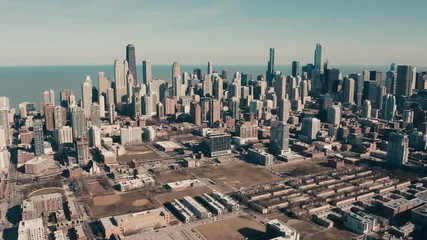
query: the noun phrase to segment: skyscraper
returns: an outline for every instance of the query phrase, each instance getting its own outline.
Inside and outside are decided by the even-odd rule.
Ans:
[[[127,74],[129,70],[127,60],[126,62],[125,60],[123,64],[120,64],[117,60],[114,62],[115,84],[114,94],[115,96],[115,102],[116,104],[124,102],[126,102],[127,99],[125,97],[127,93],[127,85],[126,80]]]
[[[60,91],[60,105],[65,108],[68,109],[70,102],[70,98],[72,94],[72,91],[70,90],[64,90]]]
[[[47,104],[55,104],[55,98],[54,89],[53,91],[52,89],[48,91],[46,90],[43,95],[44,95],[44,102],[45,106]]]
[[[388,94],[384,96],[384,97],[381,116],[383,120],[393,120],[396,110],[396,99],[393,95],[389,94]]]
[[[96,103],[92,103],[90,107],[90,115],[91,125],[100,128],[100,106]]]
[[[67,121],[67,110],[64,108],[60,106],[55,106],[54,111],[54,123],[55,129],[57,129],[61,128],[66,125]]]
[[[209,104],[209,115],[208,113],[209,119],[208,118],[210,126],[211,125],[216,122],[220,120],[221,119],[220,110],[221,106],[221,102],[219,100],[211,98]]]
[[[354,102],[355,84],[355,83],[354,79],[350,78],[345,78],[343,83],[344,87],[343,96],[343,103],[348,103],[353,104]]]
[[[334,106],[330,106],[327,110],[327,122],[331,124],[338,125],[340,124],[341,116],[341,110],[340,106],[336,105],[332,105]]]
[[[208,63],[207,72],[207,74],[212,74],[213,72],[213,64],[210,60]]]
[[[319,132],[321,124],[320,120],[316,118],[308,117],[310,118],[304,118],[301,125],[301,134],[305,136],[306,137],[308,142],[310,142],[316,139],[317,137],[317,133]]]
[[[287,78],[283,75],[279,75],[276,79],[274,89],[277,96],[278,101],[281,101],[279,100],[283,99],[287,98],[286,79]]]
[[[106,77],[104,72],[99,72],[98,75],[98,87],[99,95],[107,94],[106,93],[108,88],[110,88],[110,84],[111,86],[109,79]]]
[[[43,123],[41,119],[36,119],[35,118],[33,127],[34,133],[34,142],[35,156],[38,157],[42,155],[44,150],[43,147],[44,138],[43,131]]]
[[[387,149],[386,162],[390,164],[399,166],[403,164],[407,163],[408,159],[409,152],[408,149],[409,140],[407,136],[399,133],[392,133],[394,132],[390,133]]]
[[[284,154],[285,152],[289,152],[289,126],[290,125],[285,122],[281,121],[274,121],[272,124],[271,128],[270,143],[269,147],[271,152],[277,154]]]
[[[410,65],[399,65],[397,68],[396,87],[396,91],[395,91],[397,96],[405,96],[409,97],[412,95],[412,91],[415,87],[416,68]]]
[[[363,92],[364,82],[361,74],[352,73],[347,77],[354,79],[355,81],[355,101],[358,107],[362,105]]]
[[[126,61],[128,62],[129,66],[129,70],[132,74],[134,80],[134,84],[135,86],[137,82],[137,78],[136,61],[135,48],[133,44],[130,44],[126,46]]]
[[[324,64],[324,53],[325,49],[324,48],[321,44],[317,43],[316,45],[314,57],[314,67],[316,70],[320,70],[321,74],[323,72],[322,68]]]
[[[275,51],[275,49],[274,48],[270,48],[269,55],[268,68],[266,74],[267,85],[270,86],[272,86],[272,84],[275,72],[274,69]]]
[[[193,122],[196,126],[200,126],[202,122],[201,117],[201,108],[199,104],[195,102],[192,102],[190,105],[190,114],[191,114],[193,118]]]
[[[221,100],[223,96],[223,79],[220,77],[216,77],[214,78],[213,87],[213,94],[215,98]]]
[[[203,96],[212,96],[213,92],[212,86],[213,88],[213,84],[212,80],[211,75],[207,74],[205,74],[203,78],[202,87]]]
[[[296,77],[296,76],[300,75],[300,62],[298,61],[293,61],[292,64],[292,76]]]
[[[10,133],[10,128],[8,114],[9,111],[8,108],[4,107],[1,107],[0,110],[0,126],[3,126],[6,145],[8,146],[11,144]]]
[[[82,106],[84,110],[85,116],[87,118],[89,118],[90,114],[90,107],[92,103],[92,81],[90,78],[90,76],[86,76],[86,78],[82,86]]]
[[[290,115],[291,107],[291,102],[287,99],[281,99],[279,100],[278,101],[279,109],[278,113],[279,121],[283,121],[283,122],[287,123],[288,120]]]
[[[152,62],[149,60],[144,60],[142,63],[143,81],[142,83],[147,85],[149,83],[152,81]]]
[[[86,123],[84,109],[80,107],[77,107],[72,110],[72,114],[71,121],[73,132],[73,137],[76,138],[86,137]]]
[[[173,80],[175,76],[180,76],[181,74],[181,67],[179,63],[178,62],[174,62],[172,66],[172,78]]]
[[[371,106],[371,102],[369,100],[365,100],[363,101],[362,112],[362,116],[365,118],[370,118],[371,116],[372,107]]]

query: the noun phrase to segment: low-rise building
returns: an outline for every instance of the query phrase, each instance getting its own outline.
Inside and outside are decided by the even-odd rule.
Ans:
[[[104,234],[107,239],[113,234],[130,235],[138,233],[146,229],[155,229],[165,227],[169,224],[170,218],[170,214],[165,208],[161,207],[162,208],[153,209],[145,211],[140,212],[121,215],[112,217],[108,217],[100,219],[102,229]]]
[[[266,226],[266,230],[267,234],[271,237],[283,237],[288,240],[299,240],[300,238],[300,234],[294,229],[288,225],[277,219],[272,219],[274,220],[269,221]]]
[[[366,214],[362,212],[357,213],[351,212],[346,212],[345,217],[344,226],[357,233],[362,234],[366,234],[370,232],[375,231],[377,227],[377,219],[372,215]]]
[[[42,155],[44,156],[37,157],[31,160],[27,161],[24,165],[25,169],[25,173],[30,174],[39,174],[45,171],[50,167],[54,165],[53,156],[52,156]]]
[[[45,232],[42,218],[36,218],[36,219],[20,221],[18,227],[18,240],[44,240],[45,238]]]
[[[267,166],[274,164],[274,157],[273,155],[266,152],[261,149],[255,149],[249,148],[248,151],[247,160],[248,162],[260,165]]]

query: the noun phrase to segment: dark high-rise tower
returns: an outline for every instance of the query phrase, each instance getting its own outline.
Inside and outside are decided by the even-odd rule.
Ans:
[[[414,81],[416,71],[414,66],[409,65],[399,65],[397,68],[396,90],[395,92],[397,96],[405,96],[410,97],[412,93],[412,91],[415,87],[415,79]]]
[[[130,44],[126,46],[126,59],[128,63],[129,71],[132,73],[134,81],[134,85],[138,84],[137,83],[137,76],[136,63],[135,48],[133,44]]]
[[[270,52],[269,56],[268,67],[266,74],[266,78],[268,86],[272,86],[272,83],[274,75],[274,66],[275,50],[274,48],[270,48]]]
[[[292,64],[292,76],[296,76],[300,75],[300,65],[299,61],[293,61]]]

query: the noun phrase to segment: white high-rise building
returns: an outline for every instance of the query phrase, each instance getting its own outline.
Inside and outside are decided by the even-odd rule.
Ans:
[[[9,98],[8,98],[4,96],[0,96],[0,108],[3,108],[10,109],[10,103]]]
[[[99,101],[100,113],[100,117],[103,118],[106,116],[105,111],[105,99],[104,95],[99,95]]]
[[[173,80],[175,76],[180,76],[181,74],[181,67],[179,63],[178,62],[174,62],[172,66],[172,80]]]
[[[104,72],[99,72],[98,75],[98,89],[99,95],[105,95],[107,93],[107,89],[110,88],[111,85],[109,79],[106,77]]]
[[[178,100],[182,95],[182,88],[183,86],[181,82],[181,77],[179,76],[174,76],[173,79],[173,96],[177,98]]]
[[[343,103],[348,103],[353,104],[354,102],[355,84],[355,83],[354,79],[350,78],[345,78],[344,81],[343,86],[344,84],[343,99]]]
[[[139,127],[130,127],[126,128],[122,128],[120,129],[121,143],[123,145],[132,145],[141,144],[142,142],[142,129]]]
[[[304,118],[301,125],[301,134],[307,137],[307,141],[311,142],[317,138],[317,133],[319,132],[321,125],[320,119],[308,117],[310,118]]]
[[[287,99],[282,99],[278,101],[279,108],[278,109],[278,114],[279,120],[285,122],[286,124],[290,116],[291,106],[291,102]]]
[[[53,104],[54,106],[55,102],[55,97],[54,90],[50,89],[52,90],[47,91],[47,90],[43,92],[44,103],[45,105],[49,104]]]
[[[125,60],[121,65],[117,60],[114,62],[115,78],[115,104],[119,103],[126,102],[127,88],[127,74],[129,70],[128,64]]]
[[[86,78],[82,86],[82,107],[84,110],[85,117],[88,118],[90,117],[90,107],[92,103],[92,81],[90,78],[90,76],[86,76]]]
[[[371,102],[367,99],[363,101],[362,112],[362,116],[365,118],[370,118],[371,116],[372,107],[371,106]]]
[[[203,96],[212,96],[213,92],[212,86],[213,86],[212,80],[211,79],[211,75],[207,74],[205,74],[204,77],[202,84]]]
[[[73,133],[72,128],[68,126],[64,126],[64,127],[57,129],[55,129],[54,134],[55,141],[57,145],[69,143],[73,143]]]
[[[221,100],[223,97],[223,79],[220,77],[215,77],[213,84],[213,94],[215,98]],[[236,96],[239,98],[240,98],[240,96]]]
[[[100,147],[101,145],[101,129],[96,126],[92,126],[89,130],[89,146],[92,147]]]
[[[4,126],[2,125],[0,125],[0,150],[6,149],[7,145],[6,140],[6,131]]]

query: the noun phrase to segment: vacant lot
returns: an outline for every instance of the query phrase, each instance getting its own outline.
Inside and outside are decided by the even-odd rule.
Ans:
[[[269,220],[277,219],[285,223],[289,222],[287,221],[294,219],[288,216],[283,213],[279,212],[273,212],[266,215],[263,215],[263,217]]]
[[[301,234],[301,238],[304,239],[311,239],[311,236],[320,232],[323,230],[322,228],[310,222],[304,221],[302,220],[292,219],[288,221],[287,224],[293,228],[298,232]]]
[[[292,162],[288,163],[282,163],[270,166],[270,170],[271,169],[277,172],[283,173],[290,176],[295,177],[303,175],[313,174],[325,171],[332,169],[324,165],[328,162],[325,160],[303,160],[305,161],[301,161],[293,163]]]
[[[155,208],[162,206],[154,200],[150,193],[146,191],[139,191],[137,192],[132,192],[120,194],[112,194],[97,196],[92,199],[89,205],[91,211],[94,218],[99,218],[112,215],[117,215],[126,213],[142,211]]]
[[[156,153],[147,147],[143,145],[139,146],[136,146],[126,147],[126,153],[123,155],[118,157],[118,162],[122,164],[128,163],[133,159],[142,161],[145,160],[150,160],[160,158],[160,156]]]
[[[198,226],[196,228],[205,238],[209,240],[224,239],[232,240],[249,239],[265,239],[265,226],[257,222],[249,217],[243,216],[239,216],[225,220]]]
[[[174,199],[179,199],[184,197],[185,196],[190,196],[192,197],[200,195],[204,193],[209,193],[213,190],[206,186],[198,186],[200,187],[195,187],[181,191],[171,192],[160,194],[155,197],[156,200],[163,204],[171,201]]]
[[[303,239],[310,239],[329,240],[346,240],[351,239],[354,237],[358,236],[358,234],[346,230],[342,230],[335,227],[332,228],[323,230],[323,231],[313,235],[304,237],[303,235],[302,238]]]
[[[248,187],[260,184],[281,180],[282,178],[278,176],[273,174],[262,168],[251,164],[245,163],[234,163],[221,166],[212,166],[201,168],[195,169],[194,172],[200,177],[209,178],[216,182],[217,186],[222,188],[225,191],[235,191],[242,187]]]
[[[186,180],[191,179],[195,179],[195,176],[194,176],[189,172],[186,170],[178,170],[180,171],[175,171],[157,174],[156,177],[156,179],[160,184],[165,185],[165,184],[170,182]]]

